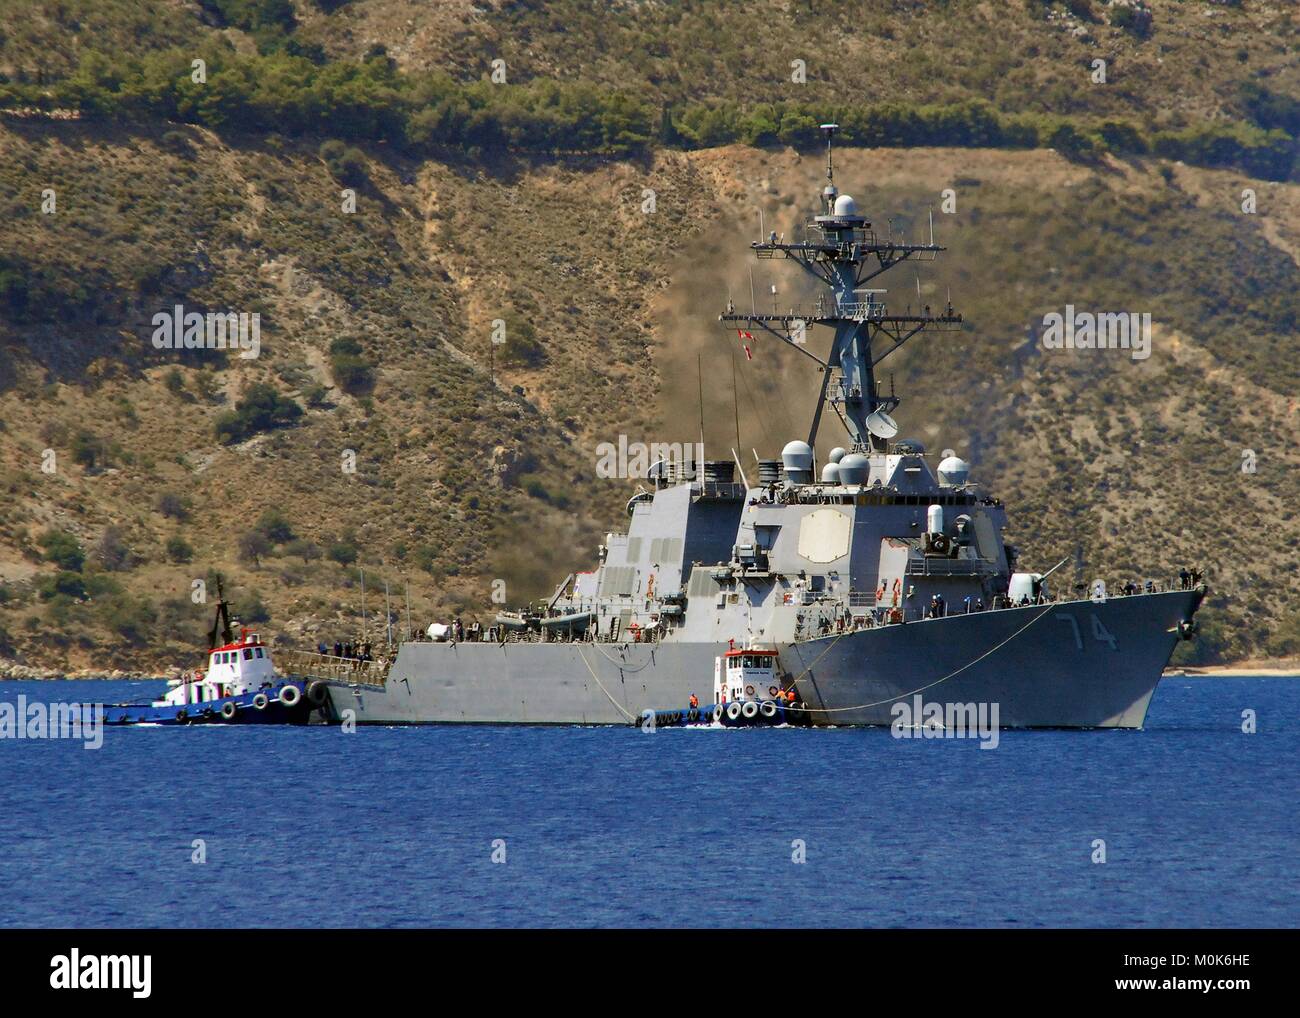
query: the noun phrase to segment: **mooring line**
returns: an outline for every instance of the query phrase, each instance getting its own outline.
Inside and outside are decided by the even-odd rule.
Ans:
[[[576,644],[579,657],[601,690],[615,707],[620,711],[628,721],[636,722],[636,716],[630,713],[611,695],[590,665],[586,660],[581,648],[582,644]]]

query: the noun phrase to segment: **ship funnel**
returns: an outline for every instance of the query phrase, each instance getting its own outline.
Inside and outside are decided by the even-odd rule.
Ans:
[[[706,482],[722,484],[728,484],[734,482],[735,463],[731,460],[717,460],[713,461],[705,461],[703,468],[703,477]]]
[[[760,460],[758,466],[758,481],[760,486],[777,485],[782,479],[782,460]]]
[[[809,443],[799,440],[795,440],[786,444],[782,451],[782,461],[786,478],[793,483],[808,483],[812,481],[813,459],[813,451]]]

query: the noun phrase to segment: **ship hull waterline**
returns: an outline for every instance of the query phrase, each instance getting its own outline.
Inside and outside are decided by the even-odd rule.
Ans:
[[[1179,640],[1178,625],[1192,617],[1203,595],[1198,590],[1180,590],[1091,601],[1056,602],[858,630],[780,645],[782,667],[795,678],[798,697],[809,705],[814,725],[890,726],[894,704],[920,695],[925,703],[997,703],[1002,728],[1141,728],[1158,681]],[[727,642],[664,641],[655,643],[404,643],[384,686],[329,681],[329,718],[364,724],[517,724],[592,725],[629,724],[645,711],[685,706],[692,693],[707,701],[715,657],[727,649]]]

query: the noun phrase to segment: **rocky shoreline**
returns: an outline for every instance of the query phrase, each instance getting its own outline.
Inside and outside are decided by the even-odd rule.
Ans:
[[[9,680],[75,680],[96,679],[119,680],[161,680],[167,677],[152,673],[116,670],[104,671],[94,671],[86,669],[66,671],[29,666],[7,661],[0,661],[0,681]]]

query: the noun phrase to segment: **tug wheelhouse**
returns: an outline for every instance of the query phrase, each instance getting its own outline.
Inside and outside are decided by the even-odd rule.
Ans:
[[[738,649],[733,646],[725,654],[715,658],[714,703],[724,705],[731,702],[777,698],[780,691],[777,668],[778,653],[775,649],[753,648]]]
[[[172,680],[164,702],[170,705],[182,705],[213,701],[258,689],[275,681],[274,667],[271,658],[270,648],[263,643],[259,634],[241,628],[239,640],[215,648],[209,652],[206,671],[197,671]]]

